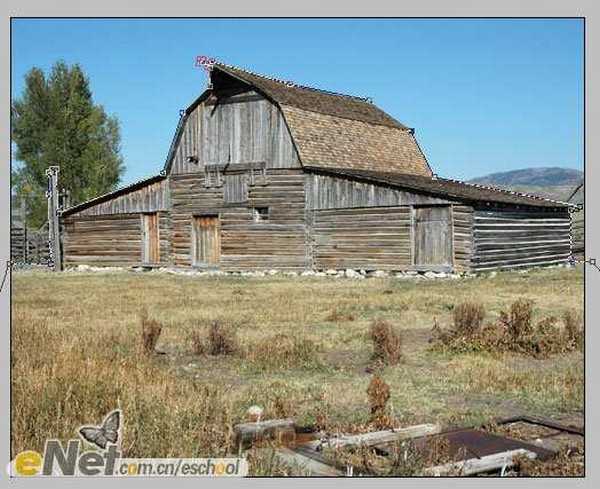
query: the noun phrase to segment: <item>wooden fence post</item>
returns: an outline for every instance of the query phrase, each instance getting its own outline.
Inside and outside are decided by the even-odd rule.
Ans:
[[[48,214],[49,242],[51,253],[51,259],[53,262],[55,271],[60,271],[62,268],[62,262],[60,236],[59,213],[59,201],[58,180],[59,166],[51,166],[45,171],[48,178],[48,189],[47,193],[48,203]]]

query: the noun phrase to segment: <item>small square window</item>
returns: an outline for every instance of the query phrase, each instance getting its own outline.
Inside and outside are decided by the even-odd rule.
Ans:
[[[257,208],[253,208],[253,218],[254,222],[265,222],[269,220],[269,208],[267,207],[255,207]]]

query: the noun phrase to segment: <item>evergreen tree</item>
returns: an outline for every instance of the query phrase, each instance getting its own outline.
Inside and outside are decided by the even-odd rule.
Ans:
[[[47,215],[45,191],[47,187],[46,169],[54,164],[60,166],[59,185],[70,192],[72,205],[113,190],[120,180],[124,167],[120,151],[120,133],[118,119],[107,115],[101,105],[94,104],[88,79],[78,63],[70,67],[60,60],[53,67],[48,77],[38,68],[30,69],[25,78],[25,88],[22,97],[12,102],[12,140],[16,146],[16,158],[20,165],[12,172],[14,192],[26,201],[29,221],[38,226],[45,221]]]

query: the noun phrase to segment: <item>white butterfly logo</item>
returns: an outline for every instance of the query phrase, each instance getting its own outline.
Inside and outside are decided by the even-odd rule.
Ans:
[[[117,443],[121,426],[121,409],[116,409],[108,414],[100,426],[83,426],[79,428],[79,435],[86,441],[94,444],[100,448],[105,449],[108,443],[110,442],[114,444]]]

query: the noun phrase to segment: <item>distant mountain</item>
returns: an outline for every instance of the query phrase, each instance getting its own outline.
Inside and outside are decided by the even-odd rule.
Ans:
[[[559,200],[566,200],[577,186],[583,181],[583,172],[574,169],[555,167],[536,167],[495,173],[473,179],[469,182],[485,185],[488,185],[520,192],[533,194],[552,199]]]
[[[538,168],[528,168],[490,174],[485,176],[470,180],[474,183],[508,186],[520,185],[535,186],[574,186],[580,183],[583,178],[583,172],[574,169],[555,167],[542,167]]]

